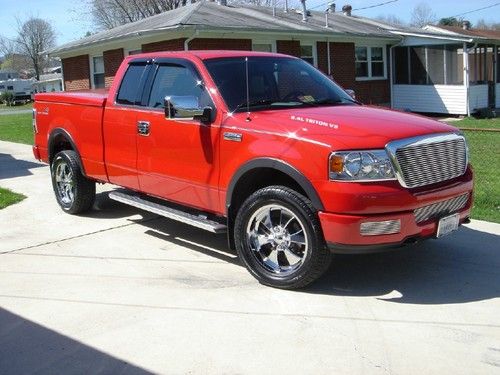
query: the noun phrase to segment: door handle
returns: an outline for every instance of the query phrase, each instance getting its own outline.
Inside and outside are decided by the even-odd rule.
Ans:
[[[144,136],[148,136],[150,133],[150,123],[147,121],[138,121],[137,126],[138,130],[138,134]]]

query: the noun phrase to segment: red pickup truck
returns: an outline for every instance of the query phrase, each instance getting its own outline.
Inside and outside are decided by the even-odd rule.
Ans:
[[[264,284],[287,289],[303,287],[316,279],[328,268],[333,252],[350,253],[377,251],[447,234],[469,219],[472,200],[473,178],[465,139],[455,128],[424,117],[362,105],[326,76],[303,60],[279,54],[229,51],[188,51],[133,55],[124,60],[109,91],[97,91],[37,94],[34,107],[35,158],[50,164],[55,196],[62,209],[72,215],[91,209],[95,195],[95,183],[111,183],[125,188],[110,193],[109,198],[216,233],[227,232],[230,247],[234,247],[251,274]]]

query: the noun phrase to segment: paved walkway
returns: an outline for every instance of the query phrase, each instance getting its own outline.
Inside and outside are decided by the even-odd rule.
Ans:
[[[259,285],[238,262],[235,254],[228,250],[224,236],[213,235],[109,201],[102,186],[94,211],[84,216],[72,216],[63,213],[56,204],[51,190],[48,167],[33,160],[29,146],[0,142],[0,185],[25,194],[27,199],[0,212],[0,374],[115,373],[222,374],[498,374],[500,363],[500,225],[474,221],[453,235],[393,253],[364,256],[337,256],[328,274],[312,287],[300,292],[281,291]]]

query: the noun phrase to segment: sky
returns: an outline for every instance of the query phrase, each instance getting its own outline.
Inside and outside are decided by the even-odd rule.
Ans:
[[[22,20],[34,15],[50,22],[55,31],[58,45],[83,37],[87,31],[94,31],[86,0],[75,1],[67,0],[0,0],[0,35],[11,38],[15,37],[16,17]],[[379,4],[388,0],[336,0],[336,4],[339,11],[347,3],[353,6],[353,14],[369,17],[392,14],[405,21],[409,21],[414,7],[421,2],[427,3],[436,15],[437,19],[455,15],[494,4],[500,0],[476,0],[472,1],[456,0],[401,0],[379,7],[357,11],[358,8]],[[464,17],[473,23],[482,18],[490,22],[500,22],[500,5],[492,8],[468,14]],[[308,8],[327,3],[329,0],[307,0]],[[323,5],[315,10],[322,10],[327,7]],[[289,0],[290,5],[295,0]]]

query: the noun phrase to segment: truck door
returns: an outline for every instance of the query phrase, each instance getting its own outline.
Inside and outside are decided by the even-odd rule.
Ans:
[[[195,67],[191,62],[181,59],[160,59],[155,61],[150,87],[146,102],[147,110],[137,114],[137,122],[145,128],[144,134],[137,135],[138,158],[137,163],[140,189],[147,193],[183,204],[214,212],[220,212],[218,192],[218,136],[220,128],[216,122],[208,125],[192,119],[169,119],[165,117],[164,102],[166,96],[182,96],[191,98],[195,97],[200,107],[210,106],[215,110],[214,105]]]
[[[140,60],[133,60],[130,64],[123,78],[119,89],[115,98],[110,98],[106,106],[104,113],[103,125],[105,156],[106,165],[109,181],[115,184],[133,189],[139,189],[139,185],[137,167],[137,144],[136,140],[139,129],[137,118],[138,112],[141,108],[141,102],[143,91],[148,74],[152,66],[146,59]]]

